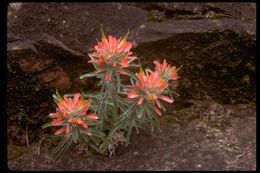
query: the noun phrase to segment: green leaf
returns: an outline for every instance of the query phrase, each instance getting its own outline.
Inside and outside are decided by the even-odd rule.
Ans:
[[[44,123],[46,124],[42,125],[42,129],[44,129],[48,127],[52,126],[51,123]]]
[[[58,104],[61,100],[62,102],[63,98],[58,92],[58,90],[56,90],[56,95],[54,94],[51,96],[53,97],[56,104]]]
[[[119,116],[121,117],[125,117],[134,110],[135,110],[135,109],[137,105],[136,101],[135,103],[130,106],[124,113]]]
[[[111,130],[102,144],[101,144],[99,148],[101,151],[105,151],[107,144],[108,146],[109,141],[111,141],[114,133],[118,130],[120,130],[124,124],[124,121],[118,121],[113,128],[112,130],[111,128]],[[124,120],[124,117],[123,118]]]
[[[137,80],[137,78],[135,74],[130,71],[126,69],[123,70],[131,77],[136,80]]]
[[[108,144],[108,140],[106,140],[100,145],[99,146],[99,151],[103,153],[106,151]]]
[[[106,134],[100,131],[93,128],[89,129],[89,130],[91,134],[101,138],[103,138],[107,135]]]
[[[171,89],[171,93],[176,94],[174,95],[180,96],[176,91],[172,90]]]
[[[87,120],[87,124],[91,126],[92,125],[97,125],[101,123],[98,121],[92,121],[87,119],[86,122]]]
[[[56,94],[59,102],[63,100],[63,98],[58,92],[58,90],[56,90]]]
[[[75,94],[66,94],[63,96],[68,97],[69,97],[73,98]]]
[[[55,117],[50,114],[47,116],[50,118],[57,118]]]
[[[176,68],[176,72],[178,72],[183,66],[182,64],[177,70]]]
[[[51,153],[51,154],[48,155],[49,159],[53,160],[57,160],[59,157],[60,153],[62,153],[62,149],[64,149],[64,146],[66,142],[66,138],[63,138],[59,143],[57,146],[58,147],[55,147]]]
[[[147,104],[143,105],[139,110],[140,110],[137,115],[138,118],[140,119],[143,115],[147,108]]]
[[[160,129],[160,120],[156,112],[154,111],[152,111],[151,114],[152,119],[154,119],[156,123],[158,129]],[[148,111],[152,110],[152,108],[150,109],[148,109]]]
[[[148,109],[147,110],[147,114],[149,118],[149,123],[147,123],[150,131],[153,133],[154,132],[153,121],[152,122],[153,119],[151,114],[153,113]]]
[[[58,98],[54,93],[52,96],[56,104],[58,104],[59,103]]]
[[[84,135],[82,135],[82,137],[83,141],[87,144],[89,141],[89,139]]]
[[[105,32],[103,31],[103,27],[101,23],[101,29],[102,39],[105,38],[106,38]]]
[[[126,94],[130,91],[132,91],[132,89],[128,88],[124,88],[123,87],[122,92],[119,93],[126,93]]]
[[[132,131],[132,128],[134,124],[135,119],[133,114],[132,117],[129,128],[127,130],[129,131],[127,132],[126,145],[125,143],[126,146],[130,143],[130,139]]]
[[[98,146],[97,148],[94,144],[90,143],[88,145],[93,149],[99,153],[100,153],[100,149],[99,151]],[[101,154],[102,154],[102,153],[101,152]]]
[[[139,67],[139,64],[129,64],[130,67]]]
[[[135,128],[138,135],[139,133],[138,126],[135,124]]]
[[[150,132],[152,132],[153,134],[154,130],[153,123],[151,121],[149,124],[148,122]]]
[[[129,29],[128,31],[124,37],[123,37],[122,41],[126,41],[127,38],[129,34]]]
[[[134,80],[131,78],[130,79],[131,85],[134,86],[135,86]]]
[[[168,89],[168,91],[169,95],[172,100],[174,99],[171,91]]]
[[[163,111],[166,111],[166,109],[163,104],[164,103],[161,103],[161,107]]]
[[[120,75],[117,71],[116,73],[117,81],[117,93],[120,93],[121,87],[121,80]]]
[[[148,72],[152,73],[153,71],[148,67],[146,68]]]
[[[46,137],[49,138],[59,138],[61,137],[53,134],[46,134]]]
[[[98,74],[94,72],[90,72],[92,73],[87,73],[83,75],[80,76],[80,79],[87,78],[87,77],[91,77],[99,75],[100,74]]]
[[[71,135],[74,142],[75,143],[77,143],[79,138],[79,132],[77,128],[72,128],[71,131],[72,134]]]
[[[49,158],[55,161],[59,159],[69,148],[70,147],[72,142],[71,138],[63,138],[62,140],[54,150],[54,151],[50,156],[49,154]]]
[[[99,94],[88,94],[90,93],[86,94],[86,93],[81,95],[84,97],[93,98],[98,98],[99,96]]]
[[[96,63],[92,63],[95,69],[98,70],[99,69]],[[89,52],[88,56],[92,59],[90,60],[95,60],[91,55]]]
[[[100,138],[98,138],[94,136],[89,136],[89,138],[93,141],[95,141],[93,142],[97,145],[99,145],[101,141]]]

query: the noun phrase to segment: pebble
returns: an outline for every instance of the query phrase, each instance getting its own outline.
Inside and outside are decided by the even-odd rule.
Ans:
[[[196,167],[197,168],[201,168],[203,166],[201,164],[197,164]]]
[[[137,151],[132,154],[137,155],[139,154],[139,153]]]
[[[142,29],[145,28],[145,25],[141,25],[142,26],[138,27]]]

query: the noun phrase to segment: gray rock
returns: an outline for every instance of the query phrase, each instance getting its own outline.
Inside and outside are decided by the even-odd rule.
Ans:
[[[8,25],[7,27],[8,33],[13,33],[17,36],[26,39],[34,40],[37,39],[40,33],[45,33],[56,38],[73,50],[86,54],[87,50],[97,44],[96,39],[100,40],[101,33],[100,32],[100,24],[102,23],[105,31],[110,35],[113,35],[119,37],[124,35],[128,30],[132,30],[146,21],[147,12],[141,9],[127,6],[125,3],[73,3],[75,4],[67,3],[22,3],[21,9],[12,12],[12,13],[8,18]],[[12,11],[11,7],[8,11]]]
[[[255,132],[256,128],[256,122],[255,115],[251,117],[247,117],[246,111],[243,117],[237,118],[228,114],[222,117],[226,121],[232,122],[227,125],[225,129],[218,128],[203,119],[198,119],[192,120],[186,125],[182,126],[178,123],[173,123],[168,120],[176,116],[181,117],[189,116],[193,108],[189,108],[180,110],[175,114],[167,115],[162,118],[162,132],[157,132],[153,135],[148,135],[143,131],[137,136],[135,132],[130,145],[124,149],[123,153],[117,153],[111,158],[98,155],[93,155],[87,158],[72,151],[69,152],[63,157],[55,163],[49,162],[46,158],[48,151],[43,148],[40,155],[35,154],[34,150],[25,154],[19,158],[8,161],[8,167],[12,170],[21,170],[25,171],[32,170],[49,170],[54,171],[58,170],[83,171],[91,170],[96,171],[136,171],[155,170],[190,171],[194,170],[201,171],[210,171],[231,170],[235,171],[248,170],[256,170],[256,136]],[[212,103],[217,104],[213,101],[204,101],[197,103],[202,105],[202,113],[206,110],[210,109]],[[228,107],[224,106],[223,109],[233,109],[235,116],[240,110],[236,109],[237,105],[227,105]],[[204,123],[206,130],[201,132],[197,127],[200,123]],[[247,111],[251,111],[250,107]],[[213,137],[209,137],[209,133]]]
[[[192,33],[197,34],[222,32],[227,31],[238,33],[240,35],[245,35],[250,36],[254,41],[256,38],[256,25],[255,21],[242,21],[237,19],[233,19],[225,18],[227,19],[213,20],[208,19],[196,20],[170,20],[160,23],[148,22],[135,29],[131,31],[129,38],[135,42],[135,48],[139,43],[151,42],[172,37],[179,34]]]
[[[203,16],[212,12],[217,13],[224,15],[227,17],[235,18],[243,20],[252,19],[256,20],[256,3],[241,3],[243,2],[237,3],[230,2],[214,3],[215,2],[202,3],[198,2],[194,3],[186,3],[178,2],[176,3],[131,3],[131,5],[144,9],[149,10],[147,11],[153,10],[166,11],[166,15],[167,15],[174,18],[178,18],[181,16],[193,15],[200,14],[199,18],[202,18]]]

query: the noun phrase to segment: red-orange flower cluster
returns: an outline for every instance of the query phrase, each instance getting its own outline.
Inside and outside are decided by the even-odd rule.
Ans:
[[[138,99],[137,105],[141,105],[143,102],[145,100],[149,102],[157,104],[152,107],[156,113],[160,116],[162,115],[160,110],[161,106],[159,99],[160,99],[166,102],[171,103],[174,101],[167,96],[161,94],[165,91],[164,90],[168,87],[168,82],[164,80],[162,76],[160,76],[158,71],[152,72],[150,75],[146,70],[146,74],[142,71],[135,75],[138,77],[137,84],[136,86],[129,86],[129,85],[126,87],[132,88],[132,91],[128,93],[128,98],[134,99]]]
[[[156,64],[155,71],[156,71],[160,74],[159,75],[163,77],[166,81],[171,80],[177,80],[179,77],[177,73],[177,71],[176,66],[171,67],[169,64],[168,65],[166,61],[164,58],[163,64],[160,64],[158,61],[154,61],[155,66]]]
[[[96,63],[99,68],[96,72],[96,73],[100,73],[104,71],[106,72],[105,78],[106,82],[111,80],[112,73],[112,69],[116,68],[120,73],[125,75],[127,74],[124,70],[123,68],[128,67],[130,62],[131,62],[137,58],[133,56],[129,56],[133,53],[129,51],[132,47],[132,44],[124,39],[116,39],[115,37],[109,36],[108,35],[108,40],[106,37],[102,38],[102,41],[98,43],[99,44],[95,46],[95,52],[90,55],[91,57],[92,55],[93,59],[87,62],[92,63]]]
[[[55,135],[59,135],[65,132],[66,136],[70,136],[70,129],[76,126],[81,126],[87,129],[88,127],[86,120],[96,121],[98,118],[96,114],[87,114],[88,109],[91,105],[91,101],[80,98],[80,94],[78,92],[76,95],[75,93],[73,100],[66,97],[65,97],[59,101],[58,106],[56,113],[51,113],[50,115],[55,118],[51,123],[52,126],[62,126],[60,129],[55,132]]]

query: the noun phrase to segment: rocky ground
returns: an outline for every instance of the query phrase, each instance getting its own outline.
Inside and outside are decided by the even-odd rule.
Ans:
[[[12,170],[256,170],[256,81],[255,70],[256,10],[256,5],[252,3],[10,3],[8,7],[8,52],[7,59],[8,77],[7,86],[8,106],[7,110],[8,120],[8,167]],[[100,38],[100,26],[101,22],[106,33],[119,37],[130,31],[129,39],[134,45],[133,53],[140,58],[145,67],[152,65],[153,60],[166,58],[170,63],[178,66],[183,65],[180,74],[181,78],[176,85],[180,95],[173,106],[168,106],[168,111],[162,119],[162,131],[151,136],[143,132],[139,135],[133,134],[132,143],[129,147],[121,149],[111,158],[95,154],[91,155],[76,154],[73,150],[56,163],[51,163],[46,159],[50,142],[43,136],[51,131],[40,129],[41,125],[48,121],[47,115],[50,111],[55,109],[51,96],[57,88],[62,94],[83,91],[93,91],[97,89],[95,79],[79,80],[80,74],[94,70],[87,62],[89,53]]]

